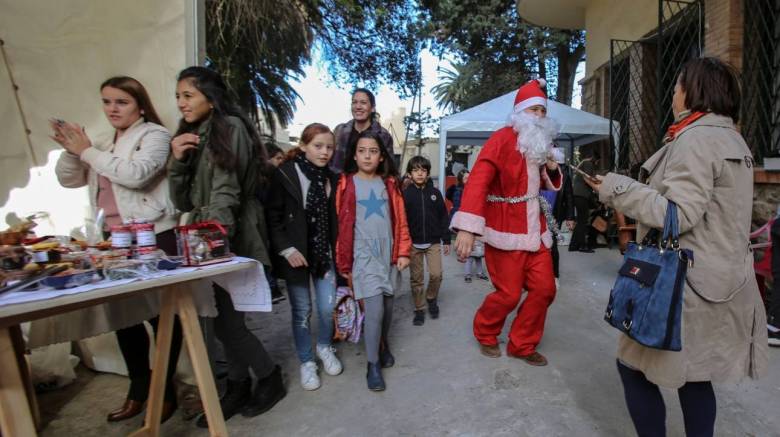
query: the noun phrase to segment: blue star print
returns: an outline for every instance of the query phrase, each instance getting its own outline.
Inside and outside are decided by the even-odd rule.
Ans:
[[[387,201],[384,199],[377,198],[377,196],[372,188],[368,199],[358,200],[358,202],[366,208],[366,213],[364,219],[366,220],[374,213],[378,215],[383,218],[385,218],[382,208]]]

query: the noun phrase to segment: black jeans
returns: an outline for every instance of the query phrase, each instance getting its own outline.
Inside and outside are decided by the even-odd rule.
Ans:
[[[592,247],[594,245],[589,236],[590,232],[590,200],[587,198],[579,196],[574,196],[574,203],[576,214],[576,225],[574,229],[569,248],[571,250],[587,249]]]
[[[245,313],[235,310],[230,294],[219,285],[215,284],[213,286],[218,315],[214,320],[214,328],[217,339],[222,343],[228,364],[228,379],[235,381],[242,381],[250,376],[249,369],[251,368],[257,378],[262,379],[270,375],[275,368],[275,364],[266,351],[258,338],[247,328],[245,320]]]
[[[639,437],[666,437],[665,419],[666,411],[664,401],[658,386],[647,380],[642,372],[629,368],[618,361],[617,366],[623,384],[626,403],[637,433]],[[716,399],[711,382],[688,382],[677,390],[683,414],[686,437],[712,437],[714,433],[714,426],[716,414]]]

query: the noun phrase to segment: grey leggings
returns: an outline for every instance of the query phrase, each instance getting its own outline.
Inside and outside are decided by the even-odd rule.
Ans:
[[[394,299],[392,295],[379,295],[363,299],[365,315],[364,324],[364,338],[368,362],[373,363],[378,363],[379,359],[379,354],[380,342],[387,337],[392,319],[393,305]]]

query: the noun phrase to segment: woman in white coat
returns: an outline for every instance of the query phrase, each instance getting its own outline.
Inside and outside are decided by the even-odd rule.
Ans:
[[[112,77],[104,82],[100,88],[103,110],[109,122],[115,130],[112,140],[104,144],[93,144],[80,125],[52,119],[53,139],[65,149],[56,164],[56,174],[61,185],[68,188],[88,186],[91,205],[104,209],[106,231],[126,220],[141,219],[154,223],[158,247],[170,254],[176,254],[176,240],[173,229],[177,223],[177,212],[170,199],[166,168],[170,147],[170,133],[161,123],[146,90],[140,82],[130,77]],[[128,369],[131,382],[127,398],[122,406],[108,414],[108,422],[128,419],[142,412],[147,397],[151,374],[148,357],[149,337],[142,323],[129,326],[116,318],[130,320],[140,314],[137,306],[124,303],[105,307],[113,316],[105,318],[117,328],[117,339]],[[182,339],[180,324],[176,320],[167,380],[163,416],[163,421],[170,417],[176,409],[175,391],[172,383]],[[148,320],[156,330],[158,318],[154,317]]]

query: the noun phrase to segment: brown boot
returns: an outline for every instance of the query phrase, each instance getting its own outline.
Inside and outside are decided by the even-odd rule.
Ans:
[[[485,356],[493,358],[497,358],[501,356],[501,351],[498,345],[486,345],[480,343],[480,352]]]
[[[119,408],[109,413],[107,417],[107,421],[111,422],[115,422],[125,420],[134,417],[139,414],[144,410],[144,402],[137,401],[129,399],[126,399],[123,405]]]
[[[514,357],[520,359],[533,366],[546,366],[548,363],[547,359],[541,354],[535,351],[533,353],[526,355],[511,355]]]

